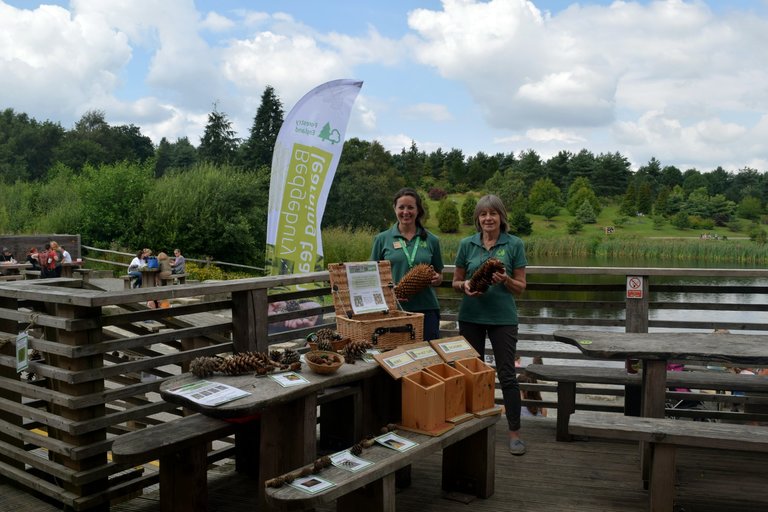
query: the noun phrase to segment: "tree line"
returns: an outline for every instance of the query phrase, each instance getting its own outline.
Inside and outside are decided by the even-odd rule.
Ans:
[[[226,113],[220,112],[215,103],[198,145],[184,137],[155,144],[134,125],[110,126],[103,111],[89,111],[69,130],[52,121],[41,122],[8,108],[0,114],[0,231],[14,233],[37,232],[80,232],[85,243],[98,246],[183,248],[188,253],[258,265],[262,263],[272,150],[285,113],[274,88],[266,86],[247,138],[239,139]],[[509,209],[514,232],[530,235],[530,214],[551,218],[564,214],[572,216],[572,232],[595,220],[604,204],[617,203],[623,216],[649,215],[659,224],[668,222],[680,228],[722,226],[746,219],[758,223],[763,218],[768,197],[768,181],[764,173],[748,167],[729,172],[720,167],[706,172],[663,165],[655,157],[634,172],[627,158],[617,152],[596,154],[584,149],[576,153],[562,151],[545,161],[535,150],[466,156],[460,149],[423,151],[413,142],[399,153],[390,153],[378,141],[347,139],[327,203],[323,226],[382,229],[392,223],[391,198],[399,187],[411,186],[438,200],[452,193],[491,191],[503,198]],[[442,230],[450,232],[457,214],[439,212]],[[441,200],[440,210],[460,207]]]

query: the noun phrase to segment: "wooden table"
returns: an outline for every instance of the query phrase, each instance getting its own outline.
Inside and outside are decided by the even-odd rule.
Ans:
[[[642,362],[642,396],[641,417],[663,418],[665,414],[666,376],[667,361],[709,361],[738,366],[768,366],[768,335],[754,335],[686,332],[664,333],[632,333],[567,330],[558,330],[553,333],[554,339],[576,346],[588,357],[622,360],[639,358]],[[643,447],[642,472],[644,480],[648,480],[650,472],[650,462],[647,448]]]
[[[21,263],[22,262],[12,263],[6,262],[2,262],[0,265],[0,272],[3,275],[19,274],[21,269],[32,269],[32,264],[27,262]]]
[[[141,288],[149,288],[157,286],[157,281],[159,272],[158,268],[141,267],[139,270],[141,274],[142,280]]]
[[[73,260],[72,262],[62,263],[61,268],[62,266],[62,272],[61,277],[65,277],[70,278],[74,277],[73,270],[76,268],[80,268],[83,264],[82,260],[78,261]]]
[[[254,427],[249,434],[237,437],[238,454],[248,458],[245,462],[238,460],[238,469],[256,474],[259,497],[259,510],[266,510],[264,482],[268,479],[315,460],[316,456],[316,440],[318,392],[334,386],[356,383],[366,386],[382,377],[392,381],[376,364],[357,361],[354,365],[344,364],[335,374],[321,375],[313,372],[304,364],[301,374],[310,384],[285,388],[268,377],[257,377],[252,374],[237,376],[213,376],[205,380],[227,384],[251,392],[249,396],[214,407],[200,405],[184,397],[171,393],[170,389],[200,380],[191,374],[184,374],[164,382],[160,390],[163,399],[213,417],[228,419],[260,415],[260,421],[251,423]],[[375,400],[375,391],[364,391],[369,403]],[[248,462],[255,467],[247,467]],[[370,418],[363,423],[370,423]]]
[[[555,339],[577,347],[586,355],[593,358],[624,360],[629,358],[642,360],[643,364],[642,395],[643,393],[642,416],[649,417],[663,417],[665,407],[666,377],[666,368],[668,360],[685,361],[711,361],[737,366],[768,366],[768,335],[754,335],[682,332],[676,333],[631,333],[565,330],[559,330],[552,333]]]

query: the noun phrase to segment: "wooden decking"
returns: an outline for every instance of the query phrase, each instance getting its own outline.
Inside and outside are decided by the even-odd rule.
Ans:
[[[397,510],[404,512],[494,512],[508,510],[519,512],[579,512],[583,511],[630,512],[648,510],[647,497],[639,477],[639,450],[635,444],[590,440],[561,443],[555,441],[555,418],[523,418],[523,433],[529,447],[526,456],[514,457],[505,451],[506,425],[502,418],[497,427],[497,466],[495,495],[486,500],[476,499],[469,505],[442,497],[440,491],[440,455],[431,456],[413,467],[413,485],[397,494]],[[721,512],[768,509],[768,494],[764,491],[768,476],[768,466],[761,455],[690,449],[681,449],[678,461],[678,504],[683,511]],[[234,462],[227,461],[209,472],[210,510],[220,512],[255,510],[255,494],[252,481],[234,472]],[[0,512],[54,512],[62,509],[44,502],[7,483],[0,482]],[[116,512],[153,512],[160,509],[156,487],[149,488],[143,496],[115,505],[110,509]],[[336,509],[331,506],[317,511],[330,512]]]

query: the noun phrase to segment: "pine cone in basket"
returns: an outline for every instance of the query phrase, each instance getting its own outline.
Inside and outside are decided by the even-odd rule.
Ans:
[[[489,258],[475,271],[470,280],[470,290],[485,293],[492,284],[492,275],[497,272],[503,272],[505,269],[503,263],[499,260],[495,258]]]
[[[397,300],[404,300],[415,295],[431,285],[432,278],[434,274],[434,268],[430,265],[423,263],[416,265],[408,271],[394,288],[394,292]]]

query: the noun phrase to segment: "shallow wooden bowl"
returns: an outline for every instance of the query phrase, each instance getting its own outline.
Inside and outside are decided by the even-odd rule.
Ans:
[[[309,368],[315,372],[321,374],[330,374],[336,372],[344,363],[343,356],[337,353],[328,351],[308,351],[304,357],[305,361]]]

